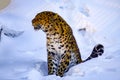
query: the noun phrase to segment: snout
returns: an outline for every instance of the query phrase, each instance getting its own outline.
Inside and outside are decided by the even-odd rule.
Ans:
[[[32,25],[34,28],[34,30],[37,30],[41,28],[42,27],[38,24],[37,24],[35,19],[32,20]]]
[[[34,26],[34,30],[38,30],[41,29],[41,26],[37,25],[38,26]]]

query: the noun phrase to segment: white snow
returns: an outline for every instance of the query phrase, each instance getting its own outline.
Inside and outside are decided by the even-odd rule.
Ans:
[[[0,25],[4,25],[8,28],[12,30],[19,31],[24,31],[24,33],[20,36],[16,38],[11,38],[4,35],[1,36],[0,49],[0,80],[120,80],[120,47],[120,14],[120,1],[118,0],[11,0],[11,3],[4,9],[0,11]],[[37,13],[41,12],[46,10],[55,12],[59,14],[66,20],[73,30],[76,39],[83,59],[87,58],[90,54],[91,53],[94,46],[99,43],[103,44],[105,48],[105,50],[104,54],[100,57],[78,65],[73,67],[66,73],[64,77],[61,78],[61,77],[53,75],[47,75],[47,59],[46,42],[46,38],[44,32],[40,31],[34,31],[31,21]],[[79,31],[79,29],[83,29],[81,28],[86,28],[86,31]]]

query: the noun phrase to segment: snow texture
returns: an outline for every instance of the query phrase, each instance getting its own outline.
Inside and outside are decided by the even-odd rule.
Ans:
[[[0,27],[0,42],[1,40],[2,33],[3,34],[6,36],[13,38],[18,37],[23,34],[24,31],[17,31],[6,28],[6,26],[2,25],[0,25],[1,29]]]
[[[7,27],[3,29],[3,33],[1,30],[1,25],[0,28],[0,35],[2,39],[0,43],[0,80],[120,80],[120,52],[119,54],[120,48],[120,1],[118,0],[108,0],[110,1],[104,0],[11,0],[11,3],[4,9],[0,11],[0,23],[1,23]],[[62,16],[67,22],[71,27],[72,29],[80,50],[81,51],[82,59],[86,59],[90,54],[91,53],[94,46],[99,43],[104,45],[105,49],[105,50],[104,54],[100,57],[95,59],[93,59],[85,63],[80,64],[73,67],[66,73],[64,77],[61,78],[61,77],[53,75],[47,75],[47,60],[46,41],[46,37],[43,31],[34,31],[31,21],[37,13],[41,12],[46,10],[55,12]],[[18,36],[20,37],[12,38],[8,38],[11,37]],[[12,35],[12,34],[16,34],[17,35]]]

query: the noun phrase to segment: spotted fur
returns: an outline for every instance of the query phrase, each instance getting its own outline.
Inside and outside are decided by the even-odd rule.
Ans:
[[[73,66],[86,61],[96,57],[99,55],[100,55],[104,52],[103,47],[101,44],[99,44],[95,46],[93,51],[91,55],[85,60],[82,60],[81,57],[80,52],[78,48],[78,46],[74,37],[73,34],[72,30],[65,20],[59,15],[56,13],[49,11],[43,11],[45,12],[38,13],[32,21],[32,25],[33,25],[35,30],[39,30],[40,29],[46,33],[47,44],[48,62],[48,74],[50,75],[54,74],[62,77],[66,71],[67,72],[69,69],[69,68]]]

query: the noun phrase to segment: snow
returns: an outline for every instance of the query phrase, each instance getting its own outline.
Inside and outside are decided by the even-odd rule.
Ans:
[[[118,0],[108,0],[110,1],[104,0],[57,0],[11,0],[11,3],[4,9],[0,11],[0,25],[3,25],[7,26],[6,30],[11,29],[8,31],[14,30],[19,32],[20,31],[25,31],[21,35],[15,38],[8,37],[4,35],[1,35],[0,48],[0,80],[120,80],[120,52],[119,54],[120,48],[120,36],[119,38],[120,32],[119,33],[120,27],[120,1]],[[87,58],[92,51],[93,47],[97,44],[100,43],[104,45],[105,49],[105,50],[104,54],[100,57],[78,65],[73,67],[66,73],[64,77],[61,78],[61,77],[53,75],[47,75],[47,60],[46,41],[46,37],[43,31],[34,31],[31,21],[37,13],[41,12],[46,10],[55,12],[59,14],[66,20],[73,30],[76,39],[83,59]],[[83,29],[84,28],[87,30],[83,31],[79,31],[79,29]]]

